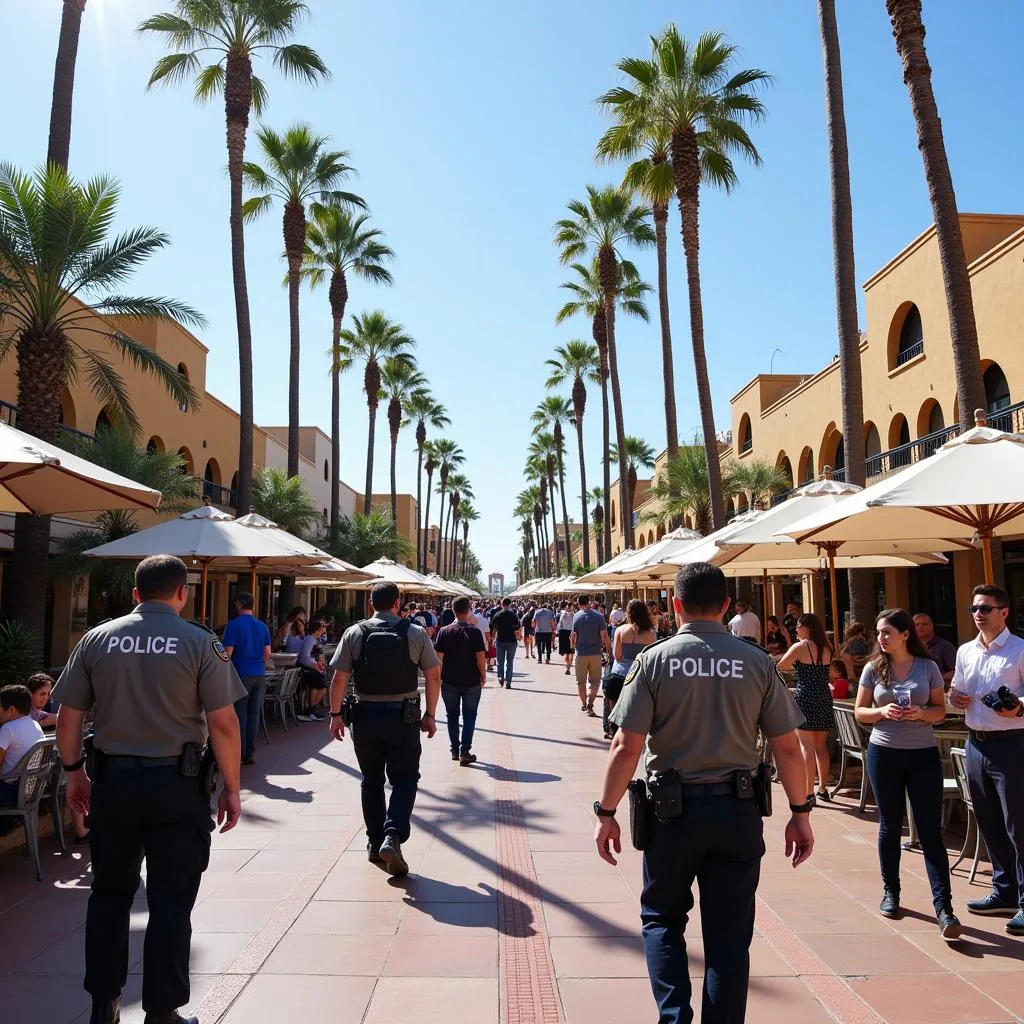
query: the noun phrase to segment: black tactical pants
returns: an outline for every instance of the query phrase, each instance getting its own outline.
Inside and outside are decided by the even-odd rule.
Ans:
[[[402,844],[409,839],[411,817],[418,787],[421,747],[419,723],[403,723],[402,702],[360,702],[351,731],[354,749],[362,775],[361,790],[362,810],[368,841],[378,847],[388,835]],[[392,787],[390,798],[385,806],[385,776]]]
[[[85,989],[96,999],[117,998],[126,982],[129,964],[129,930],[131,906],[139,884],[142,859],[146,858],[149,917],[144,946],[142,1006],[148,1014],[170,1013],[189,1002],[190,919],[204,869],[208,866],[213,826],[208,797],[201,793],[198,779],[181,777],[177,766],[142,767],[112,760],[101,769],[93,786],[90,819],[93,880],[87,915]]]

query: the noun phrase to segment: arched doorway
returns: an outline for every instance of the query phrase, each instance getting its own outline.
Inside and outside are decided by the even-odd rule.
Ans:
[[[194,463],[192,455],[190,451],[185,445],[178,449],[178,454],[183,460],[181,471],[183,475],[190,475],[194,474]]]
[[[984,371],[983,380],[985,393],[986,409],[989,419],[989,425],[1001,430],[1013,431],[1012,416],[999,414],[1011,405],[1011,396],[1007,380],[1000,366],[996,363],[990,363]]]
[[[879,433],[875,424],[869,421],[865,426],[865,440],[866,474],[868,478],[881,474],[882,468],[880,455],[881,451],[881,445]]]
[[[901,468],[910,464],[911,454],[909,447],[910,439],[910,431],[908,421],[903,414],[899,413],[894,416],[889,428],[889,449],[901,449],[890,454],[890,468]]]
[[[96,418],[94,426],[94,432],[97,433],[102,429],[109,430],[113,428],[113,420],[108,410],[105,406],[99,413]]]
[[[799,483],[801,485],[812,482],[815,474],[814,457],[811,449],[808,445],[802,451],[798,465]]]

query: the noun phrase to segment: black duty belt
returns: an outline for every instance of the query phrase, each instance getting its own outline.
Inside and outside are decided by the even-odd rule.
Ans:
[[[370,706],[396,709],[403,710],[406,700],[413,700],[417,698],[406,698],[401,700],[390,700],[386,701],[370,700],[358,700],[358,703],[368,707]]]
[[[985,742],[1006,737],[1013,737],[1019,739],[1024,738],[1024,729],[1013,728],[1015,729],[995,730],[984,730],[968,729],[969,737],[977,742]]]
[[[732,782],[692,783],[684,783],[682,785],[682,791],[684,799],[710,799],[721,796],[735,795],[736,790]]]
[[[180,759],[180,755],[165,757],[150,757],[126,755],[103,755],[104,761],[107,768],[116,770],[141,768],[142,769],[171,766],[178,766]]]

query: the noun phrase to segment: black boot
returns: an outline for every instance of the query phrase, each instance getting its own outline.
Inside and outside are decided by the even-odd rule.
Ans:
[[[145,1017],[145,1024],[199,1024],[198,1017],[193,1016],[183,1017],[175,1010],[167,1013],[153,1014],[147,1013]]]
[[[111,1000],[93,1000],[91,1015],[89,1019],[89,1024],[120,1024],[119,997]]]

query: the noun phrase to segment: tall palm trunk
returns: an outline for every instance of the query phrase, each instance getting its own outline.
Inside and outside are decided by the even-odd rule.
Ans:
[[[575,415],[580,475],[581,495],[583,556],[581,561],[584,566],[590,566],[590,556],[589,545],[590,541],[585,462],[583,432],[583,415],[581,407]],[[583,387],[582,381],[577,380],[577,384]],[[574,399],[576,387],[574,384]]]
[[[289,321],[289,346],[290,350],[288,406],[289,410],[287,441],[287,473],[290,478],[299,474],[299,442],[300,334],[299,304],[300,300],[300,272],[306,236],[306,220],[303,205],[289,202],[285,204],[283,219],[283,230],[288,271]]]
[[[380,369],[376,359],[370,359],[367,363],[364,373],[364,389],[367,399],[369,420],[367,450],[367,458],[364,501],[364,516],[371,512],[375,443],[375,428],[378,405],[378,396],[380,392]]]
[[[921,0],[885,0],[898,52],[903,62],[905,83],[908,89],[933,212],[947,305],[961,426],[966,430],[974,424],[974,410],[986,405],[971,287],[954,189],[944,144],[943,133],[931,82],[931,72],[924,45],[925,32],[921,12]]]
[[[330,519],[331,536],[336,539],[340,511],[340,373],[335,364],[337,360],[340,341],[341,326],[348,298],[347,283],[344,272],[340,269],[333,272],[329,292],[329,298],[332,314],[332,368],[331,447],[332,451],[331,462],[330,498],[331,502]]]
[[[425,574],[429,567],[429,549],[430,509],[433,471],[436,465],[428,458],[426,465],[427,478],[426,503],[423,522],[424,526],[424,539],[422,549],[422,565],[418,571]],[[435,569],[438,563],[435,555]]]
[[[253,463],[253,372],[251,328],[246,276],[242,211],[243,199],[242,177],[245,141],[252,98],[252,67],[249,59],[228,53],[225,69],[225,104],[230,194],[230,220],[232,275],[239,354],[239,456],[237,506],[240,511],[247,510],[251,504]]]
[[[536,537],[536,558],[538,569],[537,575],[545,577],[550,575],[547,570],[545,553],[542,541],[541,524],[543,520],[543,513],[539,503],[534,505],[534,529]]]
[[[447,575],[453,576],[458,556],[458,542],[457,538],[459,521],[459,504],[453,504],[451,529],[451,544],[447,567]]]
[[[594,509],[595,526],[597,535],[597,554],[598,564],[600,565],[607,561],[609,548],[605,546],[605,531],[601,528],[605,525],[606,516],[603,508],[599,502]]]
[[[418,572],[422,572],[421,559],[423,544],[421,520],[422,482],[423,460],[423,448],[426,438],[426,430],[425,425],[422,420],[417,423],[416,435],[417,449],[417,491],[415,517],[416,543],[416,566]]]
[[[659,305],[662,349],[667,455],[673,460],[678,454],[678,434],[674,378],[674,368],[668,294],[667,250],[667,231],[668,209],[667,204],[655,203],[652,208],[656,235]]]
[[[47,162],[68,169],[72,121],[72,114],[75,72],[81,25],[86,0],[63,0],[62,15],[55,66],[48,141]]]
[[[569,533],[569,519],[567,511],[565,488],[564,461],[563,451],[564,443],[564,436],[561,424],[556,422],[554,426],[554,435],[556,446],[560,494],[564,530],[565,534],[567,573],[572,575],[571,539]]]
[[[855,264],[849,160],[843,93],[841,56],[834,0],[819,0],[818,5],[823,54],[831,182],[834,270],[838,330],[844,453],[847,482],[863,487],[866,481],[866,455],[863,429],[863,390],[857,317]],[[868,570],[850,570],[848,580],[851,615],[855,621],[868,621],[874,613],[872,575]],[[838,621],[834,621],[837,639],[841,633]]]
[[[463,520],[463,541],[462,558],[461,577],[465,578],[467,571],[468,545],[469,520]]]
[[[397,449],[401,424],[402,408],[399,400],[393,398],[389,401],[388,412],[388,417],[390,433],[390,489],[392,520],[396,527],[396,538],[397,536],[397,480],[396,471]],[[397,549],[392,555],[393,560],[397,558]]]
[[[447,538],[451,509],[450,499],[447,506],[444,505],[443,491],[442,496],[441,521],[439,525],[441,526],[440,549],[438,555],[438,573],[443,576],[445,575],[449,551]]]
[[[704,330],[699,260],[699,193],[700,171],[698,143],[695,130],[691,129],[674,132],[672,138],[672,161],[682,224],[682,235],[686,261],[692,349],[705,452],[707,458],[713,529],[725,526],[719,451],[715,431],[713,409],[704,342]]]
[[[603,308],[593,318],[592,332],[599,349],[602,407],[602,483],[605,502],[609,501],[610,489],[610,418],[608,392],[608,379],[607,332],[605,326],[605,314]],[[603,541],[604,561],[611,549],[611,526],[610,517],[606,515],[603,519]]]
[[[545,460],[546,479],[547,491],[549,498],[552,528],[552,535],[554,542],[554,562],[556,575],[561,575],[561,563],[559,554],[557,509],[555,499],[554,471],[555,467],[555,459],[549,455]]]

